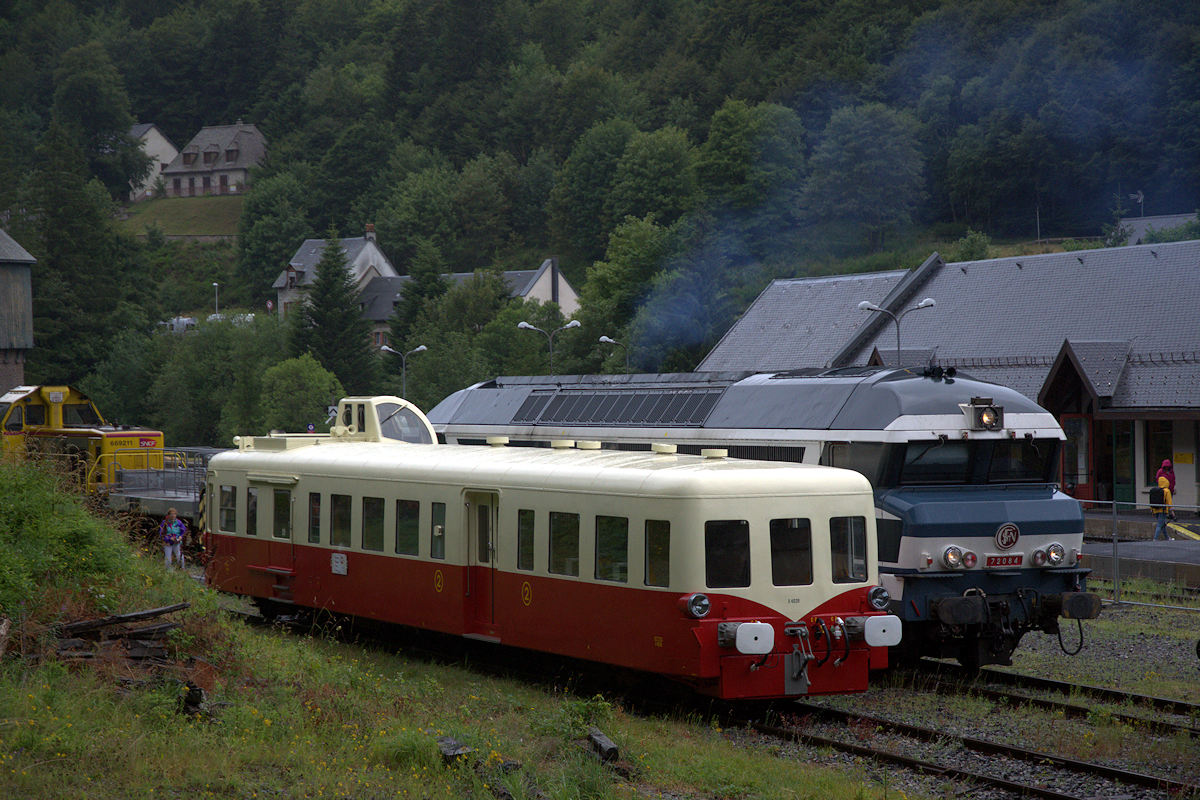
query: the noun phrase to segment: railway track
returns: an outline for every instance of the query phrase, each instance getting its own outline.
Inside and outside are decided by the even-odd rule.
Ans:
[[[1152,718],[1116,711],[1103,711],[1109,718],[1139,729],[1167,734],[1185,733],[1194,738],[1200,737],[1200,705],[1178,700],[1126,692],[1121,690],[1069,682],[988,668],[973,673],[956,665],[927,660],[917,676],[935,681],[930,688],[945,693],[967,690],[981,697],[996,701],[1028,706],[1061,713],[1065,716],[1080,718],[1096,714],[1098,709],[1094,706],[1028,695],[1019,690],[1053,693],[1069,697],[1087,697],[1107,704],[1128,706],[1175,716],[1174,720],[1158,717]],[[998,689],[986,684],[992,684],[1009,688]],[[951,677],[951,681],[941,681],[942,676]]]
[[[1103,796],[1129,796],[1130,787],[1160,793],[1164,797],[1200,797],[1200,785],[1079,760],[990,740],[960,735],[861,713],[834,709],[802,700],[789,706],[801,719],[795,724],[783,726],[754,723],[750,726],[760,733],[819,747],[827,747],[896,765],[919,772],[998,789],[1021,796],[1048,798],[1093,798]],[[837,724],[846,732],[868,731],[871,739],[883,730],[889,733],[885,747],[817,734],[801,729],[806,718],[816,718]],[[1088,779],[1080,795],[1081,776]],[[1014,779],[1013,774],[1022,774],[1024,780]],[[910,752],[896,752],[899,746]],[[1027,766],[1014,767],[1018,761]]]

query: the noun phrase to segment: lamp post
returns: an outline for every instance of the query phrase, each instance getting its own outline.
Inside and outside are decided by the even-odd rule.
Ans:
[[[895,324],[896,332],[896,368],[900,367],[900,320],[909,313],[919,309],[934,307],[936,303],[934,299],[926,297],[917,304],[897,314],[868,301],[860,301],[857,307],[861,310],[881,313],[891,317]]]
[[[401,357],[402,361],[402,396],[407,400],[406,376],[407,366],[407,356],[426,351],[428,348],[424,345],[420,345],[413,349],[404,353],[396,350],[385,344],[381,346],[381,350]]]
[[[625,353],[625,371],[627,375],[630,369],[629,360],[629,352],[627,346],[605,335],[600,336],[598,342],[618,346],[624,349]]]
[[[549,350],[550,374],[554,376],[553,351],[553,341],[554,335],[564,330],[580,327],[581,323],[577,320],[572,320],[566,324],[549,332],[536,327],[525,321],[518,322],[518,329],[535,331],[541,333],[547,337]]]
[[[213,282],[212,285],[214,288],[214,314],[219,314],[219,282]]]

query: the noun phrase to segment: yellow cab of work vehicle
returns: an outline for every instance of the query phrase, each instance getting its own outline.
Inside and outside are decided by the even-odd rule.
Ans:
[[[114,482],[118,471],[124,469],[163,469],[163,435],[161,431],[109,425],[89,398],[71,386],[17,386],[0,396],[0,428],[3,442],[1,451],[6,459],[20,459],[34,453],[65,460],[92,492]]]

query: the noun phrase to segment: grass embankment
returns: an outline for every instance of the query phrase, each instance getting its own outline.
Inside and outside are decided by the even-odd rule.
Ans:
[[[233,236],[238,234],[238,225],[244,203],[244,197],[239,195],[213,195],[189,198],[162,198],[131,204],[127,208],[127,218],[120,221],[117,226],[128,234],[145,235],[148,229],[156,229],[166,236]]]
[[[584,698],[322,638],[248,628],[219,610],[228,599],[212,593],[181,572],[164,570],[157,548],[141,553],[111,526],[88,515],[53,478],[25,467],[0,464],[0,614],[14,623],[6,654],[0,661],[0,797],[23,798],[385,798],[491,798],[502,783],[515,798],[534,797],[533,783],[548,798],[873,798],[885,792],[845,773],[781,758],[772,750],[736,746],[705,720],[649,719],[629,714],[600,697]],[[55,657],[52,623],[163,606],[190,601],[169,644],[180,667],[155,674],[121,663],[65,662]],[[580,745],[589,724],[596,724],[617,743],[634,773],[631,780],[599,765]],[[178,711],[189,657],[207,664],[210,718],[184,715]],[[474,750],[465,766],[444,767],[435,743],[439,735],[450,735]],[[508,759],[522,765],[509,775],[501,767]]]

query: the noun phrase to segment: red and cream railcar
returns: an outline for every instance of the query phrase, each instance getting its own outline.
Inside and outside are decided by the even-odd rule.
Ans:
[[[870,669],[886,665],[887,647],[899,642],[899,620],[887,613],[887,592],[877,585],[873,498],[868,480],[851,471],[814,466],[671,454],[602,451],[586,442],[553,448],[438,446],[421,411],[399,398],[344,398],[331,434],[240,438],[237,449],[212,457],[208,474],[208,582],[219,589],[251,597],[269,609],[301,605],[666,675],[688,683],[704,693],[732,700],[865,690]]]

